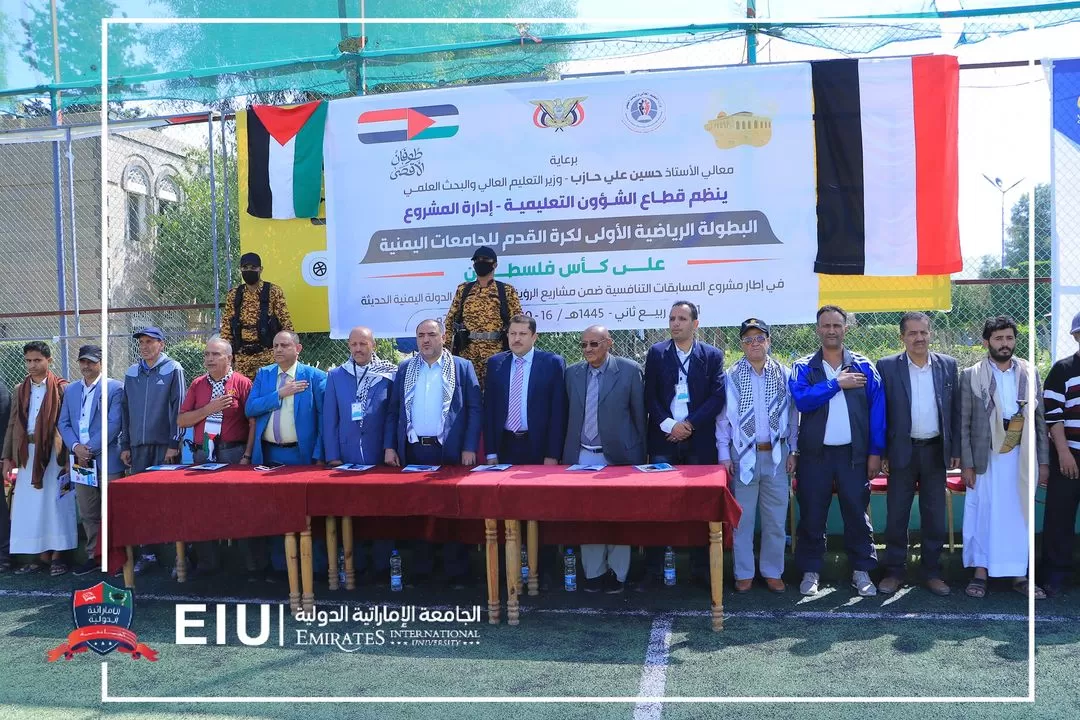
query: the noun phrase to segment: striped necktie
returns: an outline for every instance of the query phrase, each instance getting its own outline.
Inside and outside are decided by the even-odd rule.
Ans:
[[[515,432],[521,430],[522,424],[521,418],[522,410],[522,399],[524,367],[525,361],[523,357],[515,357],[514,371],[510,391],[508,412],[506,422],[506,429]]]

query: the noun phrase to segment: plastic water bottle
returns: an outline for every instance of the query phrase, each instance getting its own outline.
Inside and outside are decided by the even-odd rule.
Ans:
[[[346,584],[345,556],[343,548],[339,550],[338,563],[338,568],[339,588],[345,588]]]
[[[564,589],[569,592],[576,592],[576,558],[572,548],[567,548],[564,560]]]
[[[667,586],[674,586],[676,583],[676,577],[675,560],[673,550],[671,546],[667,546],[664,555],[664,584]]]
[[[398,550],[394,549],[391,553],[390,562],[390,579],[391,591],[402,591],[402,562]]]
[[[528,556],[527,549],[523,544],[521,551],[521,578],[523,585],[527,584],[529,576]]]

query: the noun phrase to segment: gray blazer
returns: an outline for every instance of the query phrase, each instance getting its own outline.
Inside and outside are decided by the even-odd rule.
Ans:
[[[644,395],[643,370],[639,364],[626,358],[609,355],[610,362],[600,381],[598,416],[600,440],[607,463],[613,465],[644,464],[646,456],[646,417]],[[568,419],[562,459],[563,464],[576,464],[579,458],[589,367],[585,360],[566,368],[565,379],[568,402]]]
[[[990,419],[981,398],[975,396],[972,387],[972,379],[978,367],[978,365],[964,369],[960,374],[961,418],[961,468],[974,468],[977,474],[983,474],[987,470],[991,444]],[[1049,450],[1047,429],[1045,423],[1041,384],[1037,369],[1032,368],[1036,384],[1035,433],[1037,462],[1041,465],[1049,463]]]
[[[902,469],[910,465],[912,453],[911,432],[911,383],[906,352],[883,358],[876,363],[885,388],[887,417],[886,430],[886,455],[891,468]],[[958,371],[956,360],[950,356],[931,352],[931,367],[943,448],[943,462],[947,468],[951,458],[960,458],[960,412]]]

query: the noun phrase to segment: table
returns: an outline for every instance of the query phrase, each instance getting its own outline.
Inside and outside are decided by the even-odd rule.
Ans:
[[[508,624],[519,623],[521,521],[526,521],[530,570],[530,594],[536,594],[536,561],[541,521],[546,539],[572,544],[602,542],[655,545],[709,544],[713,629],[723,627],[722,584],[723,524],[737,525],[740,514],[722,466],[684,466],[665,473],[643,473],[629,467],[610,467],[598,472],[567,472],[560,466],[516,466],[504,472],[472,472],[462,467],[446,467],[434,473],[406,473],[386,466],[359,473],[312,467],[288,467],[265,473],[238,466],[211,472],[185,470],[148,472],[109,483],[110,559],[124,552],[125,582],[133,588],[130,545],[172,541],[183,542],[285,534],[290,590],[290,605],[294,612],[314,606],[311,548],[311,517],[326,517],[331,582],[337,584],[336,520],[340,515],[346,550],[346,587],[355,586],[351,553],[352,517],[401,518],[415,516],[452,520],[451,531],[472,535],[482,521],[486,558],[489,623],[500,623],[501,605],[498,571],[499,520],[504,521]]]

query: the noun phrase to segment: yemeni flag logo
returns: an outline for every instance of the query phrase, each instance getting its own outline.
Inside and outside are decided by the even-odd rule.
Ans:
[[[317,217],[321,199],[323,143],[327,109],[327,101],[316,101],[292,107],[253,105],[247,110],[247,122],[249,165],[249,213],[255,217],[281,219]]]
[[[441,105],[366,111],[358,117],[358,139],[365,144],[391,143],[418,140],[427,140],[448,138],[454,136],[458,130],[458,109],[453,105]]]
[[[70,659],[75,655],[90,650],[103,656],[115,650],[131,655],[132,659],[146,658],[151,661],[157,661],[157,651],[139,642],[134,632],[130,630],[133,619],[133,594],[131,590],[114,587],[103,581],[92,587],[74,591],[72,601],[72,614],[75,627],[65,642],[47,653],[47,661],[52,662],[61,658]]]

